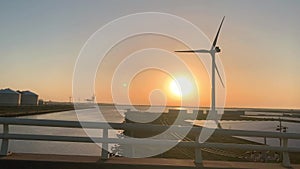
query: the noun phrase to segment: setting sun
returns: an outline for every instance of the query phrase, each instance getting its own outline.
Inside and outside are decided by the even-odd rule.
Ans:
[[[175,80],[172,80],[170,83],[169,87],[172,94],[176,95],[177,96],[181,96],[181,92],[180,89]]]
[[[187,78],[183,77],[181,77],[171,80],[170,84],[169,85],[169,89],[171,93],[175,96],[180,97],[186,96],[191,93],[192,89],[193,91],[193,86],[191,81]]]

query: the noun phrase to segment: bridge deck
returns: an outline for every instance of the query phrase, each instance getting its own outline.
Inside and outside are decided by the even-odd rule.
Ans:
[[[176,159],[150,158],[134,159],[119,157],[114,157],[109,159],[105,161],[101,161],[99,157],[91,156],[58,155],[34,154],[25,154],[18,153],[8,156],[0,157],[0,163],[1,169],[27,168],[34,169],[44,168],[77,169],[114,169],[112,168],[131,169],[139,168],[148,169],[175,169],[188,169],[196,167],[193,160]],[[249,168],[259,168],[263,169],[267,168],[278,169],[285,168],[280,165],[282,164],[268,163],[240,162],[214,161],[208,161],[204,160],[203,162],[204,168],[218,168],[222,169],[229,168],[240,168],[244,169]],[[293,165],[292,167],[296,169],[298,168],[300,169],[300,165]]]

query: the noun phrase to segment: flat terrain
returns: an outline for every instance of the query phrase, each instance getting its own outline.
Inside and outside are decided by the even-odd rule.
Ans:
[[[220,161],[251,162],[255,161],[273,163],[280,162],[281,160],[278,152],[266,151],[250,151],[235,149],[206,148],[203,148],[202,151],[203,159],[208,160]],[[162,158],[190,159],[193,159],[195,156],[195,150],[192,148],[183,148],[177,146],[164,153],[157,156],[157,157]],[[251,144],[258,145],[259,143],[254,142],[239,138],[231,136],[213,134],[207,141],[208,142],[226,143],[247,144]],[[149,124],[156,124],[163,125],[167,126],[174,123],[178,116],[180,112],[176,112],[169,113],[163,113],[157,118]],[[139,138],[145,138],[153,136],[160,134],[159,132],[150,132],[136,131],[132,132],[128,131],[124,131],[124,135]],[[247,120],[247,118],[241,116],[241,111],[234,111],[225,111],[225,114],[221,117],[227,120]],[[153,113],[148,113],[130,112],[126,112],[126,116],[134,116],[143,119],[152,119]],[[300,164],[300,153],[289,153],[291,163],[296,164]],[[197,135],[190,133],[184,139],[184,141],[192,141],[196,139]],[[197,115],[197,119],[201,120],[205,120],[207,118],[206,114],[202,114],[201,112]],[[173,133],[174,138],[183,138],[177,133]],[[126,117],[126,123],[137,123],[127,119]],[[182,120],[182,124],[186,123],[184,118],[180,120]],[[192,114],[187,114],[181,117],[186,117]],[[121,145],[120,148],[122,150],[126,148]],[[140,150],[136,145],[135,150]],[[264,120],[262,119],[255,119],[258,120]],[[252,120],[254,118],[249,118]]]
[[[12,117],[23,116],[34,115],[50,113],[65,111],[74,110],[74,105],[72,104],[51,104],[47,105],[31,106],[0,106],[0,117]],[[76,108],[85,109],[85,108],[89,108],[89,106],[81,105],[83,106],[76,106]]]

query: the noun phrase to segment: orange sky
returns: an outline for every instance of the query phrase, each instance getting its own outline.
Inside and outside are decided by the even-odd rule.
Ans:
[[[233,107],[300,108],[300,58],[298,50],[300,42],[299,1],[277,1],[273,2],[256,0],[242,1],[193,1],[194,3],[188,4],[184,1],[167,0],[162,3],[149,1],[145,2],[129,1],[125,2],[109,1],[105,2],[99,1],[91,3],[81,2],[56,1],[42,2],[37,1],[16,3],[8,1],[2,3],[0,7],[0,18],[1,22],[0,37],[0,88],[11,88],[15,90],[31,90],[39,94],[41,99],[56,101],[69,101],[69,97],[72,96],[72,79],[77,57],[81,48],[89,37],[97,30],[107,23],[122,16],[138,12],[155,11],[169,13],[185,18],[197,26],[212,40],[215,35],[221,19],[225,15],[226,17],[218,43],[222,51],[218,56],[222,62],[226,79],[226,107]],[[193,76],[192,82],[197,84],[198,92],[193,88],[193,94],[187,95],[191,101],[185,105],[194,105],[195,100],[200,99],[200,106],[210,106],[210,79],[203,63],[193,54],[181,54],[177,55],[187,66],[191,70],[191,74],[183,73],[183,68],[173,61],[163,59],[171,56],[174,50],[187,49],[184,45],[173,39],[159,36],[143,36],[141,37],[132,37],[114,47],[99,66],[95,82],[95,93],[98,101],[108,103],[112,102],[111,90],[112,76],[117,67],[125,57],[140,49],[149,48],[158,48],[170,52],[165,54],[155,51],[151,54],[135,54],[137,58],[145,58],[144,63],[151,62],[151,58],[156,58],[159,63],[164,64],[174,71],[174,77],[165,72],[154,70],[143,71],[136,75],[129,84],[118,83],[115,88],[121,92],[129,91],[131,101],[135,104],[147,104],[151,101],[155,103],[165,102],[170,105],[179,104],[179,99],[170,90],[169,84],[172,78],[187,77]],[[72,99],[76,101],[82,101],[90,96],[84,96]],[[120,94],[119,103],[127,102],[124,96]],[[210,55],[203,55],[202,57],[209,60]],[[150,93],[155,90],[150,100]],[[199,94],[200,98],[194,99]],[[124,76],[128,73],[124,71]],[[161,93],[155,89],[160,89]]]

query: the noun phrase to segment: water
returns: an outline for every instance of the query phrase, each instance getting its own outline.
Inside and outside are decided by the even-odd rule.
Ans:
[[[221,121],[221,127],[225,129],[245,130],[248,131],[263,131],[274,132],[278,132],[276,129],[280,122],[276,121]],[[294,122],[282,122],[282,126],[288,127],[287,132],[288,133],[300,133],[300,123]],[[277,138],[267,138],[267,145],[278,146],[280,145],[280,140]],[[264,138],[258,137],[238,137],[241,138],[246,139],[252,141],[260,143],[264,143]],[[289,139],[288,142],[288,146],[291,147],[300,147],[300,140]],[[257,116],[257,118],[279,118],[277,113],[271,113],[267,115],[269,116]],[[280,117],[283,121],[284,119],[298,121],[300,122],[300,118],[284,117]],[[195,120],[194,123],[195,124],[200,126],[204,126],[204,120]],[[264,114],[264,112],[255,112],[258,114]],[[275,115],[276,116],[271,116],[271,115]]]
[[[71,155],[78,155],[99,156],[101,153],[101,148],[97,144],[91,143],[80,143],[58,142],[36,141],[24,141],[10,140],[9,145],[9,151],[20,153],[39,153]],[[81,129],[59,128],[20,126],[10,126],[10,132],[13,133],[40,134],[54,135],[71,136],[87,136],[86,132]],[[274,121],[221,121],[221,127],[228,129],[250,130],[259,131],[274,131],[279,123]],[[114,106],[104,106],[100,109],[104,116],[100,118],[100,121],[116,122],[121,123],[124,119],[124,110],[130,107],[124,106],[119,107],[122,111],[119,113]],[[67,120],[74,121],[78,121],[75,111],[65,111],[62,112],[38,115],[26,116],[19,118],[38,119]],[[96,110],[90,109],[76,111],[83,121],[99,121],[99,114]],[[300,133],[300,123],[282,122],[282,125],[288,127],[287,132],[296,133]],[[300,147],[300,140],[289,140],[289,146],[294,147]],[[279,139],[267,139],[267,144],[279,146]],[[121,131],[110,130],[109,133],[109,137],[116,137]],[[93,136],[102,136],[102,130],[93,130]],[[257,142],[263,143],[263,138],[245,138]],[[161,107],[156,107],[155,110],[161,110]],[[200,126],[203,121],[198,121]],[[147,108],[140,106],[142,110]],[[168,110],[163,107],[163,111]],[[192,109],[187,111],[192,113]],[[3,130],[1,125],[0,130]],[[111,147],[115,145],[110,145]]]
[[[279,124],[279,122],[275,121],[238,121],[240,122],[234,121],[223,121],[222,123],[221,121],[221,126],[226,129],[248,130],[261,131],[279,132],[275,130]],[[282,126],[284,126],[288,127],[287,133],[300,133],[300,123],[282,122]],[[275,146],[279,146],[280,142],[278,138],[267,138],[267,144],[270,145]],[[300,147],[300,140],[296,140],[290,139],[288,141],[288,146],[291,147]],[[263,138],[250,137],[240,137],[242,138],[261,143],[265,143]]]
[[[44,153],[51,154],[74,155],[82,155],[99,156],[101,153],[101,148],[97,144],[89,143],[81,143],[59,142],[35,141],[10,140],[9,145],[9,151],[18,153],[22,152],[31,153],[38,153],[42,154]],[[10,133],[39,134],[51,135],[74,136],[87,136],[86,132],[82,129],[62,128],[45,127],[27,126],[16,126],[12,125],[9,129],[10,129]],[[36,115],[20,117],[20,118],[35,119],[40,119],[63,120],[78,121],[75,111],[63,111],[65,112],[52,113],[48,114]],[[117,122],[123,122],[123,115],[118,113],[113,107],[103,107],[104,111],[102,111],[105,117],[102,121]],[[90,109],[86,109],[77,111],[78,114],[84,115],[84,121],[95,121],[95,120],[99,113],[94,110]],[[121,132],[112,130],[109,133],[109,137],[116,138],[114,137]],[[99,135],[93,135],[96,136],[102,136],[102,130],[94,129],[94,133],[99,133]],[[2,125],[0,129],[2,132]],[[111,148],[114,145],[110,145]]]

